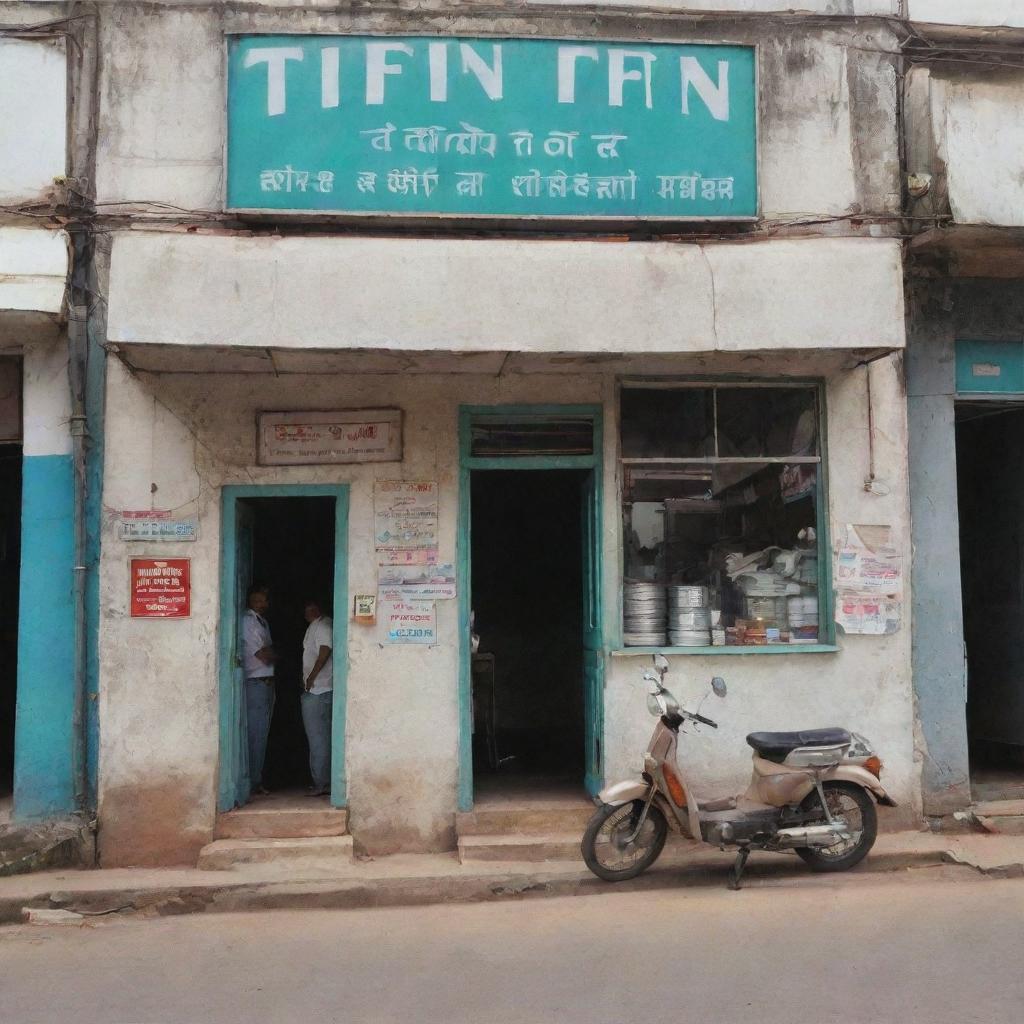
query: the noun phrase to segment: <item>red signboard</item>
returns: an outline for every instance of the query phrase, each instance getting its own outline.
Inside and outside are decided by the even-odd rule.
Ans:
[[[130,560],[131,588],[131,617],[181,618],[190,616],[190,560],[185,558],[161,559],[134,558]]]

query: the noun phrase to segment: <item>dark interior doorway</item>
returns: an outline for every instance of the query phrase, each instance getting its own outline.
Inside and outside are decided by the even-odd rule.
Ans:
[[[979,402],[958,404],[956,429],[961,571],[965,641],[967,656],[967,717],[972,789],[975,799],[999,799],[1024,796],[1024,410],[1023,406]]]
[[[13,790],[15,718],[17,682],[20,566],[22,466],[22,450],[20,445],[0,445],[0,667],[0,800],[10,796]]]
[[[254,513],[253,550],[253,582],[269,588],[271,605],[267,617],[278,658],[275,668],[276,701],[269,735],[263,777],[265,785],[273,791],[300,789],[309,785],[308,748],[301,716],[300,697],[302,689],[302,646],[307,624],[303,617],[304,602],[312,597],[320,602],[325,614],[332,615],[335,562],[335,499],[319,497],[245,498]]]
[[[565,782],[583,785],[585,736],[583,662],[583,542],[581,505],[586,472],[571,470],[473,471],[471,480],[472,596],[474,631],[480,638],[479,651],[473,660],[474,776],[476,785],[491,788],[505,779],[514,785]]]

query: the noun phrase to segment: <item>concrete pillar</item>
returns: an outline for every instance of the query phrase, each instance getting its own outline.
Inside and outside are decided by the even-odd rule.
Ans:
[[[75,810],[73,713],[75,632],[73,597],[74,553],[74,484],[69,423],[70,409],[67,344],[62,335],[50,342],[32,341],[24,353],[24,422],[22,528],[14,784],[14,817],[20,821],[67,815]]]

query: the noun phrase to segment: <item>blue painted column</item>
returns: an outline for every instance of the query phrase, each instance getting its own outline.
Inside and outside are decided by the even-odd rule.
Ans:
[[[66,340],[62,337],[50,344],[30,343],[24,355],[24,425],[21,562],[14,781],[14,819],[31,820],[63,816],[75,810],[74,730],[73,726],[75,635],[73,596],[74,558],[74,481],[68,418],[70,414]]]

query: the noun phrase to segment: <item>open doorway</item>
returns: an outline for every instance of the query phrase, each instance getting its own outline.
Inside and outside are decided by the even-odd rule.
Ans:
[[[223,494],[220,673],[221,677],[220,734],[221,751],[218,788],[218,810],[225,812],[249,802],[257,780],[250,770],[247,695],[255,689],[261,705],[271,715],[261,782],[278,801],[304,796],[312,781],[306,729],[319,723],[323,750],[331,762],[319,761],[325,779],[312,787],[326,794],[334,806],[344,806],[346,797],[344,770],[344,716],[346,625],[345,608],[337,609],[340,619],[322,625],[329,644],[323,645],[330,660],[313,668],[318,681],[310,693],[323,699],[312,703],[303,696],[304,644],[308,622],[304,614],[308,601],[313,600],[324,616],[333,618],[336,602],[347,593],[346,552],[348,490],[346,485],[225,486]],[[262,699],[265,692],[246,680],[269,676],[252,653],[245,668],[243,635],[248,596],[254,586],[267,589],[270,605],[261,611],[264,628],[269,627],[273,649],[273,705]],[[316,704],[317,712],[303,721],[303,704]]]
[[[301,791],[310,783],[308,749],[301,712],[303,642],[308,624],[303,617],[304,602],[313,597],[327,616],[333,616],[331,601],[334,585],[334,499],[319,497],[255,498],[246,502],[254,514],[252,581],[269,589],[270,606],[267,615],[277,657],[274,667],[276,697],[263,771],[263,784],[274,793]]]
[[[473,735],[473,775],[475,796],[504,789],[581,791],[584,785],[586,732],[584,627],[585,609],[585,498],[590,475],[586,470],[474,470],[471,474],[471,601],[479,649],[472,657]]]
[[[0,663],[3,667],[0,677],[0,821],[7,814],[13,790],[13,778],[18,652],[20,562],[22,450],[20,445],[0,443]]]
[[[1024,798],[1024,405],[981,401],[957,403],[956,431],[961,570],[967,670],[967,721],[972,791],[975,800]]]

